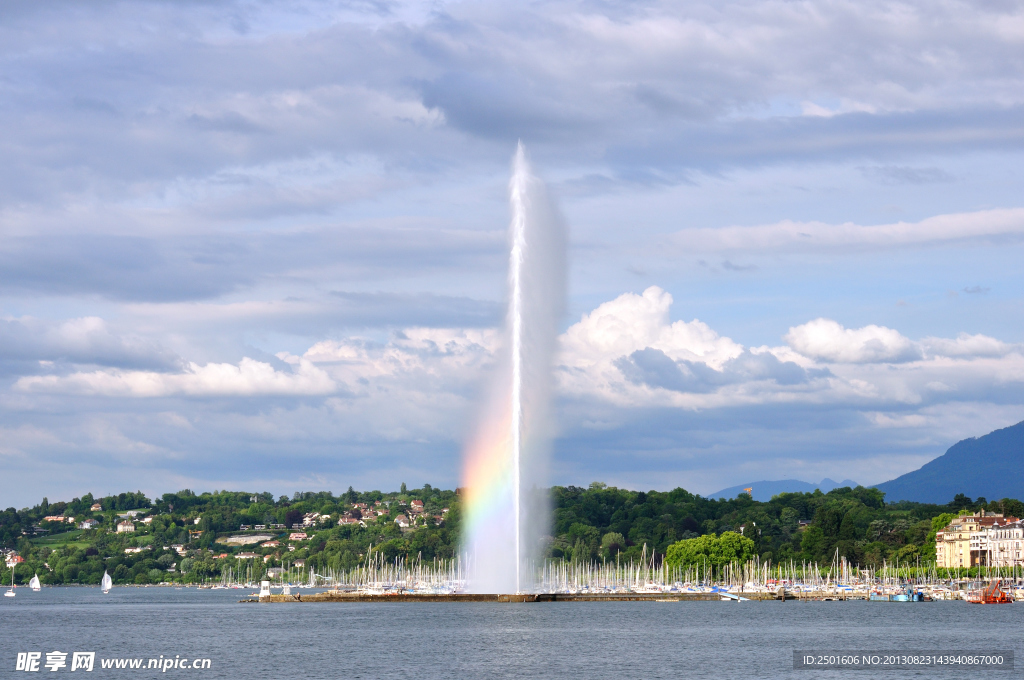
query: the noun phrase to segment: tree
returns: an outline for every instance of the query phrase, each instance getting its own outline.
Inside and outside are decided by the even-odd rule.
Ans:
[[[951,509],[958,510],[966,508],[973,507],[974,504],[971,498],[962,493],[958,493],[948,505]]]
[[[735,532],[728,531],[719,536],[709,534],[696,538],[683,540],[668,546],[665,561],[669,566],[691,566],[705,563],[716,566],[737,562],[744,562],[755,556],[755,545],[752,540]]]
[[[601,544],[602,553],[605,558],[610,559],[614,557],[619,552],[627,547],[625,539],[620,533],[613,532],[609,532],[602,537]]]
[[[1003,514],[1008,517],[1024,518],[1024,503],[1015,499],[1004,498],[1000,502],[1000,506]]]

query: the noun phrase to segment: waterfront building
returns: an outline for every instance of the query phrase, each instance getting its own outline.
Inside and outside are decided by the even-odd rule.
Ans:
[[[956,517],[936,535],[936,566],[948,568],[967,568],[987,563],[989,531],[997,526],[1020,521],[1014,517],[1008,518],[1001,514],[981,511],[973,514]]]
[[[1020,521],[1010,521],[1003,524],[996,524],[986,530],[978,543],[982,564],[997,567],[1011,567],[1024,565],[1022,542],[1024,542],[1024,524]]]

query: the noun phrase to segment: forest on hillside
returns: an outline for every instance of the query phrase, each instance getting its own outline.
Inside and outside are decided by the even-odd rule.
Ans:
[[[17,582],[26,582],[36,572],[44,583],[98,583],[105,569],[120,583],[197,582],[216,579],[229,567],[237,571],[243,563],[256,572],[299,563],[318,572],[354,568],[372,551],[388,562],[397,559],[448,560],[457,554],[461,510],[458,492],[429,486],[408,490],[404,484],[399,491],[300,492],[275,498],[269,493],[219,491],[197,494],[187,489],[151,500],[139,492],[96,498],[89,494],[64,503],[44,501],[29,509],[8,508],[0,514],[0,544],[24,560],[14,568]],[[736,532],[753,542],[749,552],[767,562],[830,562],[837,553],[853,564],[876,566],[884,560],[927,564],[934,560],[934,534],[958,512],[982,510],[1024,516],[1024,503],[1014,499],[991,501],[956,496],[949,504],[885,503],[883,493],[873,488],[839,488],[826,493],[785,493],[761,503],[743,494],[730,500],[711,500],[679,488],[665,492],[624,490],[596,482],[587,487],[553,486],[548,492],[554,520],[543,547],[548,558],[576,562],[637,559],[645,551],[660,557],[681,540]],[[228,537],[263,536],[252,545],[228,543]],[[131,523],[132,532],[117,532],[118,524]],[[96,526],[80,529],[88,519]]]

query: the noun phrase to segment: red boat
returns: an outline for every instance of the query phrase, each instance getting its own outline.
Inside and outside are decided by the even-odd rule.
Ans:
[[[987,604],[993,604],[1012,603],[1013,599],[1011,595],[1001,589],[1001,580],[997,580],[982,588],[968,591],[967,598],[968,603]]]

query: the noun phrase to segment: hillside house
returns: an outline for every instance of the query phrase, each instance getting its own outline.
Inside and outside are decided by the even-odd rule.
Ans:
[[[129,521],[121,521],[116,526],[116,533],[126,533],[135,531],[135,526],[133,522]]]

